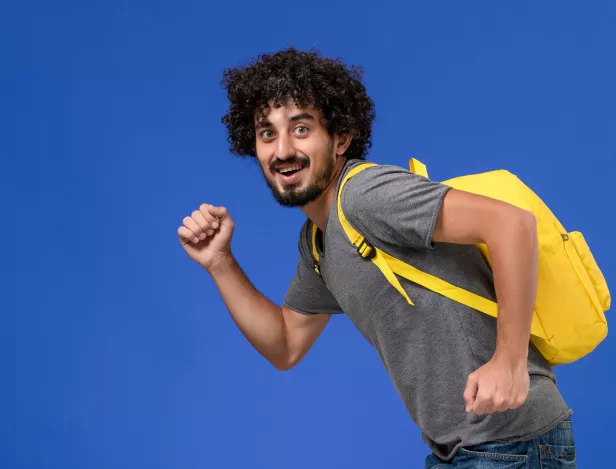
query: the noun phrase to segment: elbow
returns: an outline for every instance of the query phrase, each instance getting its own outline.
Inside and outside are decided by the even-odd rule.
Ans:
[[[272,362],[272,364],[278,371],[282,372],[287,371],[291,369],[295,366],[295,363],[288,361],[281,362],[277,361],[278,362]]]
[[[537,237],[537,221],[535,216],[531,211],[521,209],[518,221],[520,228],[524,230],[534,241]]]
[[[273,363],[273,365],[278,371],[282,372],[290,370],[295,365],[293,365],[289,363]]]
[[[537,225],[537,221],[535,215],[530,211],[511,206],[509,210],[502,211],[496,222],[490,225],[482,238],[482,242],[488,245],[489,248],[495,247],[501,244],[509,246],[512,242],[517,243],[522,242],[525,244],[537,244],[538,240]]]
[[[299,362],[299,358],[289,357],[283,357],[285,358],[280,358],[276,360],[270,360],[270,362],[277,370],[282,372],[287,371],[291,369]]]
[[[523,209],[519,209],[514,216],[509,219],[509,231],[511,238],[509,239],[509,243],[513,243],[523,250],[528,249],[535,252],[538,248],[538,242],[537,221],[535,216],[532,212]]]

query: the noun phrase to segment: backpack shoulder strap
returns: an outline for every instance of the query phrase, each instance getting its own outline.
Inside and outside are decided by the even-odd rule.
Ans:
[[[313,261],[313,266],[316,273],[320,275],[320,256],[317,247],[317,242],[318,226],[311,222],[311,249]]]
[[[357,251],[362,258],[372,261],[381,271],[387,279],[407,301],[410,305],[414,305],[387,263],[379,250],[366,240],[364,236],[351,225],[346,218],[342,209],[341,199],[344,187],[351,178],[360,172],[368,168],[377,165],[373,163],[364,163],[356,166],[346,174],[340,186],[337,199],[337,208],[339,220],[345,233],[353,245],[357,247]]]
[[[422,163],[418,160],[414,158],[411,158],[409,162],[409,167],[410,171],[418,175],[428,178],[428,174],[426,165]]]

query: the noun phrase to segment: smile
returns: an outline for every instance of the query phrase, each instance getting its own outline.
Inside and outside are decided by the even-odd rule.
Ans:
[[[304,164],[301,163],[297,164],[278,167],[276,170],[282,182],[286,184],[296,182],[300,178],[303,171],[307,166]]]

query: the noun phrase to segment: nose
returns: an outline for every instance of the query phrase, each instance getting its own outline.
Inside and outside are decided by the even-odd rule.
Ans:
[[[281,133],[278,138],[276,142],[276,146],[275,157],[280,160],[285,160],[295,156],[295,149],[292,140],[289,135],[285,133]]]

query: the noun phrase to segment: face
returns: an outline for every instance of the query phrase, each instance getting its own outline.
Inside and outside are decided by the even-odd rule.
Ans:
[[[349,145],[337,136],[331,137],[323,126],[322,113],[314,108],[298,108],[292,101],[278,108],[270,107],[266,115],[255,119],[256,141],[256,152],[265,180],[276,200],[283,206],[303,206],[317,199],[338,175],[338,171],[343,163],[342,155]]]

